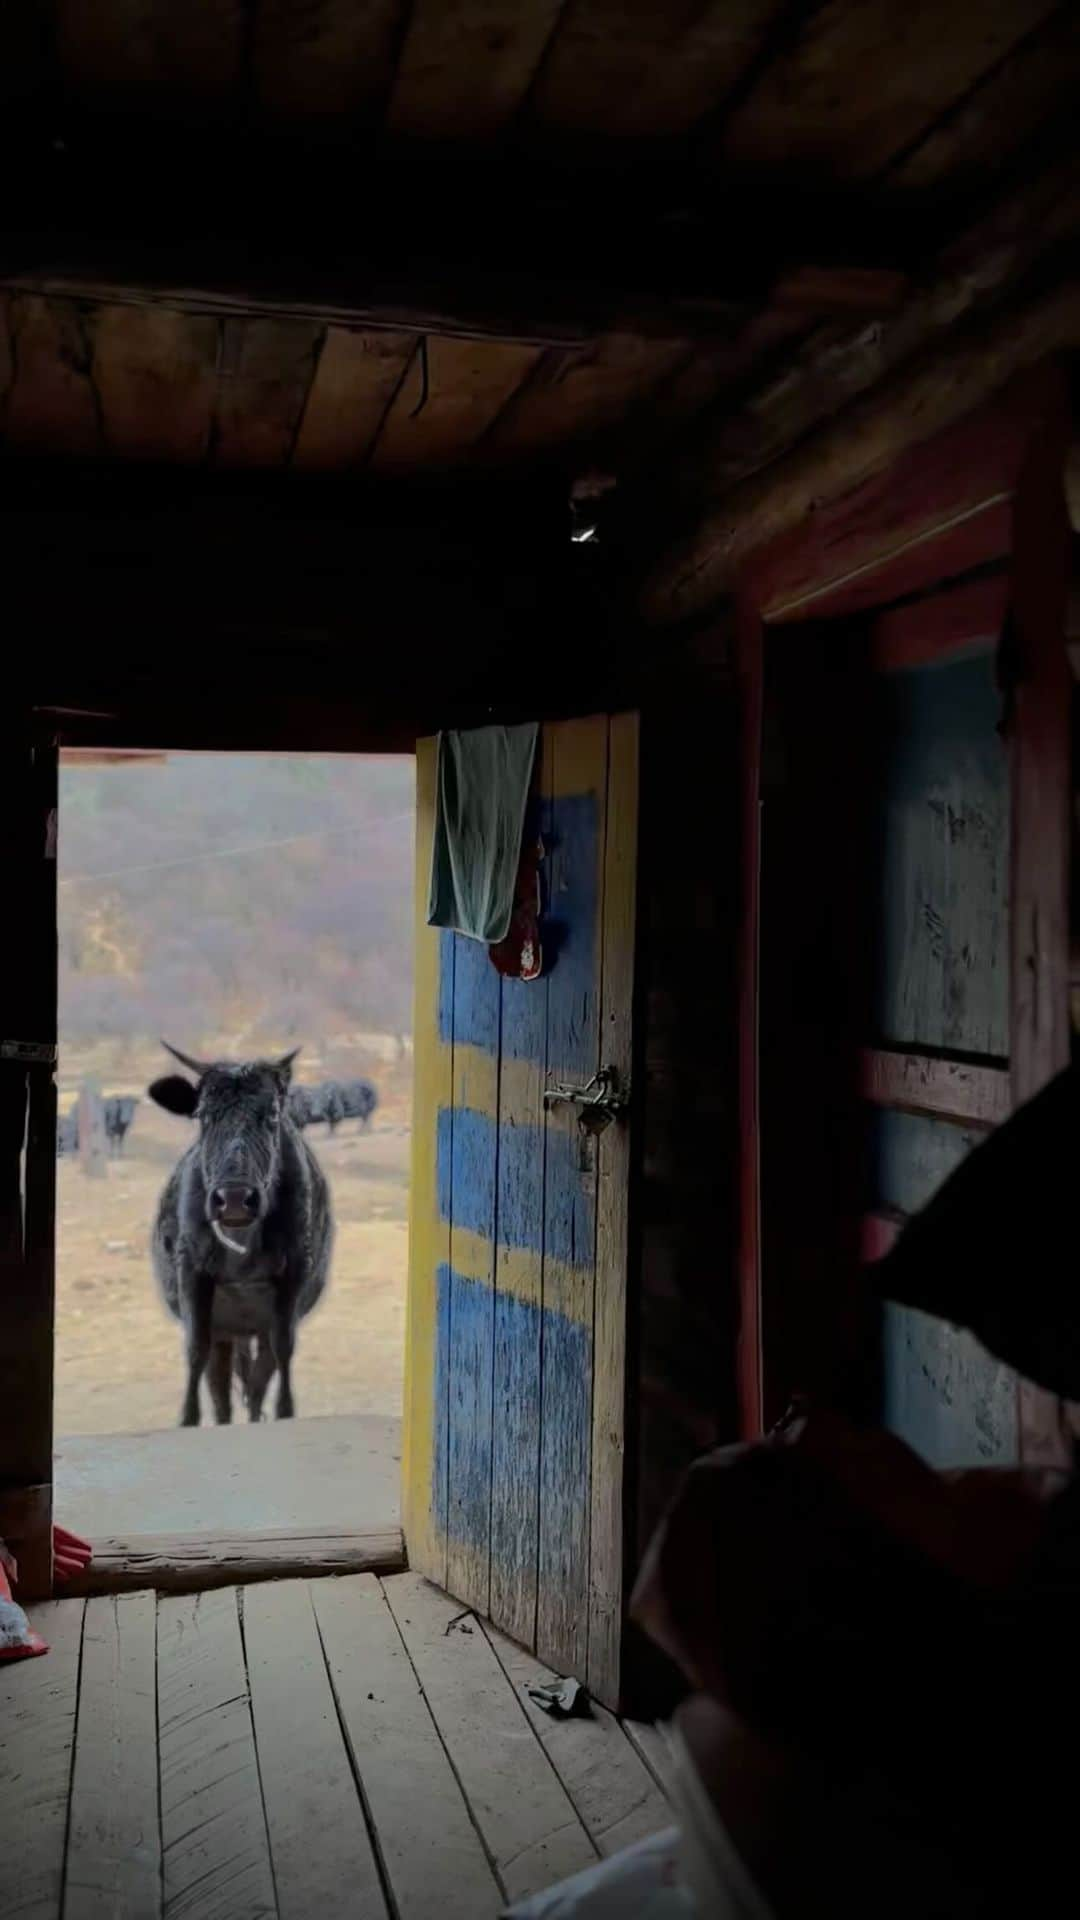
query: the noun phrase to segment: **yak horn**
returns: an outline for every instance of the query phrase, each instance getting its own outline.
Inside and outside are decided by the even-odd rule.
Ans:
[[[299,1046],[275,1061],[276,1071],[290,1074],[293,1064],[303,1049]]]
[[[209,1071],[209,1064],[201,1062],[184,1054],[162,1039],[161,1044],[178,1062],[190,1070],[200,1079]]]

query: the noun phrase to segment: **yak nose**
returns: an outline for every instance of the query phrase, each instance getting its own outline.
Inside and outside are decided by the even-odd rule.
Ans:
[[[255,1188],[240,1183],[229,1183],[216,1187],[211,1195],[211,1206],[214,1217],[235,1223],[241,1223],[252,1220],[258,1215],[260,1202],[259,1193]]]

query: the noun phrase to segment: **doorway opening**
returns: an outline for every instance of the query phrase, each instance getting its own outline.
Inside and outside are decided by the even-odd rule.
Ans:
[[[286,753],[137,752],[94,748],[61,752],[58,815],[58,1119],[55,1408],[57,1509],[66,1526],[94,1540],[99,1562],[118,1537],[261,1536],[398,1526],[411,1117],[414,782],[413,756]],[[204,1378],[199,1429],[177,1429],[184,1379],[183,1334],[152,1271],[151,1238],[161,1191],[194,1136],[192,1122],[156,1105],[147,1089],[176,1065],[162,1049],[163,1039],[199,1061],[276,1059],[297,1049],[289,1106],[326,1177],[335,1222],[326,1292],[299,1324],[293,1374],[297,1419],[275,1422],[273,1381],[260,1425],[250,1424],[239,1377],[232,1380],[232,1423],[217,1425]]]

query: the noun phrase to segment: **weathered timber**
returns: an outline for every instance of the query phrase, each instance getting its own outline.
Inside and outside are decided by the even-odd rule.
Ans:
[[[1022,369],[1080,342],[1080,281],[1071,278],[1025,302],[998,313],[990,323],[957,335],[945,348],[904,369],[886,385],[838,414],[828,427],[770,467],[702,508],[691,531],[673,543],[652,569],[639,598],[644,616],[661,623],[701,610],[728,590],[749,554],[811,517],[820,501],[837,498],[887,468],[898,455],[971,412]]]
[[[97,1541],[90,1565],[68,1584],[67,1591],[81,1595],[118,1593],[151,1587],[174,1593],[189,1593],[265,1580],[311,1576],[400,1571],[406,1563],[400,1527],[366,1529],[293,1529],[231,1534],[187,1533],[134,1536]]]
[[[994,201],[935,254],[904,301],[872,322],[827,323],[817,327],[760,384],[748,384],[733,407],[729,393],[740,372],[737,365],[728,377],[722,402],[702,417],[668,478],[678,500],[689,502],[737,482],[771,462],[815,426],[881,382],[914,355],[945,339],[958,323],[1007,293],[1038,258],[1057,245],[1066,245],[1080,230],[1080,158],[1071,139],[1062,154],[1057,152]],[[650,476],[643,471],[640,485],[647,490]]]

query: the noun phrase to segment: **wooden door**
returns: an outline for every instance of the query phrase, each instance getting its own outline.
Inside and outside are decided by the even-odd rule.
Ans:
[[[1011,761],[995,662],[1007,603],[1003,577],[947,592],[872,622],[869,640],[874,672],[868,724],[876,773],[870,808],[872,843],[867,893],[874,964],[868,1047],[863,1060],[863,1090],[868,1098],[866,1171],[871,1227],[866,1251],[877,1252],[1010,1107],[1010,891]],[[1019,1452],[1017,1378],[969,1335],[927,1315],[889,1304],[883,1326],[883,1419],[936,1467],[1013,1463]]]
[[[539,760],[536,818],[544,843],[544,974],[533,984],[501,980],[482,945],[426,926],[435,772],[435,741],[418,745],[416,1069],[406,1396],[405,1520],[410,1563],[610,1704],[617,1702],[622,1613],[624,1406],[629,1128],[624,1118],[589,1139],[570,1106],[543,1107],[545,1086],[586,1083],[600,1066],[614,1066],[624,1087],[630,1080],[637,835],[638,723],[633,714],[580,719],[544,726]]]

